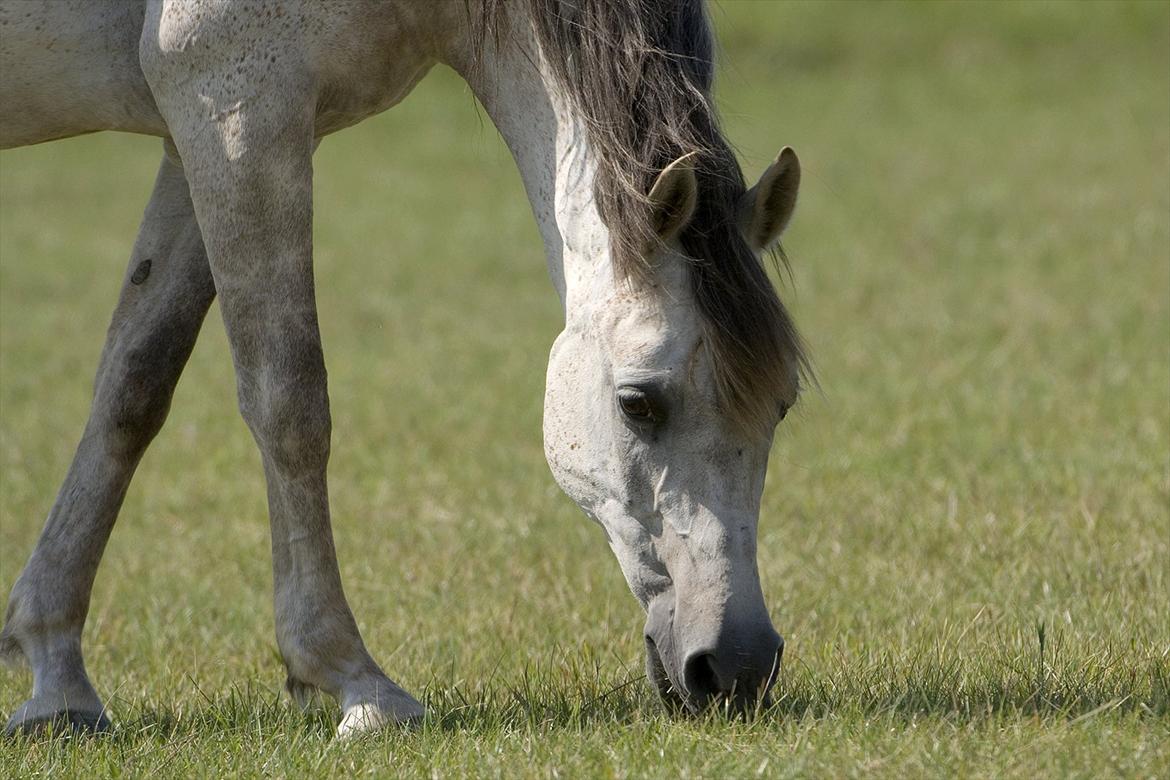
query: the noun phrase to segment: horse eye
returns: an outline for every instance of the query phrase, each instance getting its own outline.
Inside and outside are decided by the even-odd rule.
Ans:
[[[625,387],[618,390],[618,402],[622,412],[632,419],[639,422],[651,422],[657,419],[649,396],[641,389]]]

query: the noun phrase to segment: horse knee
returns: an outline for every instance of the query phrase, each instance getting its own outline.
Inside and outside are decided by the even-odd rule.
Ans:
[[[281,472],[296,474],[324,468],[330,454],[331,422],[326,392],[309,387],[302,387],[299,383],[286,381],[261,382],[264,390],[250,393],[241,392],[240,403],[242,413],[264,457]]]
[[[165,339],[153,339],[149,342],[113,351],[101,375],[95,397],[94,420],[110,451],[117,456],[139,457],[161,429],[169,410],[177,373],[171,369],[170,346]]]

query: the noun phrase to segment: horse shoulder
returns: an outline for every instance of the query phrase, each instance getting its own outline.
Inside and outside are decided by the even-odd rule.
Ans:
[[[149,9],[142,38],[141,63],[154,90],[168,89],[167,82],[200,81],[201,91],[222,110],[244,105],[266,91],[277,90],[288,101],[309,101],[315,114],[315,132],[320,137],[387,109],[402,99],[440,58],[441,52],[458,33],[465,13],[460,4],[423,4],[409,1],[357,0],[345,3],[289,2],[266,5],[245,0],[183,0]]]

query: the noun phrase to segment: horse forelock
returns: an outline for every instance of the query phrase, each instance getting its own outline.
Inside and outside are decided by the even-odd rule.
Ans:
[[[637,284],[647,281],[652,271],[645,248],[656,244],[647,195],[657,175],[674,159],[692,154],[699,188],[698,207],[679,240],[688,260],[690,281],[711,355],[719,398],[737,424],[750,432],[765,433],[776,418],[776,406],[795,380],[811,377],[810,363],[795,324],[780,300],[764,268],[742,236],[738,226],[738,207],[746,188],[735,154],[722,134],[712,98],[714,40],[702,0],[485,0],[484,33],[504,30],[504,15],[527,14],[556,83],[583,120],[598,165],[593,189],[598,210],[610,233],[616,275]]]

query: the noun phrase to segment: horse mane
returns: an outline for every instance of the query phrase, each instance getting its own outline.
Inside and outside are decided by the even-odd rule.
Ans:
[[[797,329],[773,287],[763,265],[748,246],[738,227],[739,205],[746,188],[736,156],[722,134],[712,99],[714,39],[702,0],[485,0],[484,32],[505,30],[503,14],[527,13],[544,56],[559,87],[582,118],[591,148],[598,160],[594,186],[598,212],[610,231],[616,274],[637,283],[647,281],[651,271],[644,250],[656,242],[647,195],[657,175],[673,160],[692,154],[700,194],[694,216],[679,238],[689,261],[689,276],[713,364],[720,402],[745,430],[769,433],[781,395],[796,380],[812,378],[810,363]],[[787,262],[779,248],[775,258]]]

